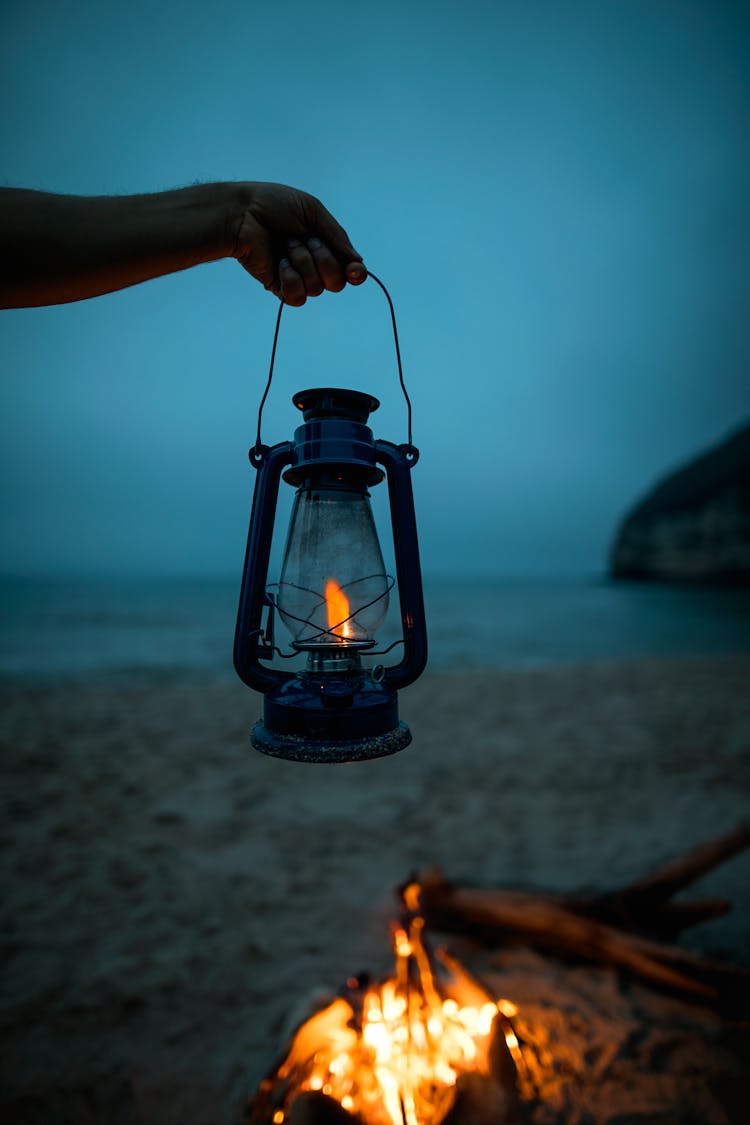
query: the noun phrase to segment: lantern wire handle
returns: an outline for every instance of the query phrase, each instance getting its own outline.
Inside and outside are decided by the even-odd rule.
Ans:
[[[282,314],[285,303],[282,298],[280,299],[278,312],[276,320],[268,378],[259,407],[256,442],[255,448],[253,452],[258,456],[262,456],[261,426],[262,414],[266,399],[270,390],[273,374],[274,364],[281,319]]]
[[[390,295],[385,285],[378,277],[368,270],[368,275],[382,290],[388,303],[391,317],[400,385],[407,405],[408,439],[408,446],[412,449],[412,404],[406,388],[403,372],[394,306]],[[286,303],[280,298],[279,308],[276,321],[268,377],[259,408],[256,443],[250,454],[262,460],[263,452],[261,437],[261,425],[263,409],[271,386],[282,313]]]
[[[368,271],[368,275],[373,279],[383,292],[388,303],[392,322],[396,355],[400,384],[407,406],[408,426],[408,445],[412,446],[412,408],[411,401],[406,388],[403,375],[402,365],[394,306],[390,295],[384,283],[374,274]]]

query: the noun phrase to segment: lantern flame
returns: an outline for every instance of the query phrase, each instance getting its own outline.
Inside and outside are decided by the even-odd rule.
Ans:
[[[463,1072],[490,1074],[490,1051],[496,1029],[500,1029],[516,1065],[522,1064],[519,1045],[508,1017],[518,1010],[509,1000],[496,1000],[462,970],[452,956],[438,952],[437,960],[450,974],[445,987],[437,979],[437,969],[423,937],[424,919],[413,914],[407,923],[392,928],[396,975],[365,987],[355,979],[347,981],[347,990],[301,1025],[268,1087],[276,1086],[277,1093],[270,1107],[273,1122],[286,1123],[294,1098],[303,1091],[322,1091],[365,1125],[440,1125],[456,1100],[456,1085]]]
[[[328,579],[325,588],[325,597],[328,629],[336,636],[344,640],[351,639],[352,635],[350,618],[350,602],[339,585],[334,579]]]

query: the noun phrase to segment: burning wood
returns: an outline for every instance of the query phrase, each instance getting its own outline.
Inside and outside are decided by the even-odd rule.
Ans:
[[[444,950],[432,956],[423,932],[424,920],[416,910],[419,888],[415,885],[404,890],[409,918],[393,928],[395,975],[378,983],[351,978],[342,993],[304,1022],[297,1031],[284,1058],[261,1085],[249,1108],[249,1125],[295,1125],[344,1122],[355,1125],[500,1125],[516,1121],[515,1058],[519,1057],[519,1045],[510,1021],[516,1010],[510,1002],[496,999]]]
[[[624,1012],[609,1022],[600,1014],[601,992],[576,1022],[575,1007],[582,997],[572,994],[553,1007],[512,991],[520,1006],[496,996],[503,990],[503,976],[493,981],[495,992],[443,948],[432,954],[424,935],[425,919],[437,928],[486,939],[494,946],[516,942],[631,971],[648,981],[712,1006],[745,1005],[750,979],[745,971],[711,962],[663,941],[688,925],[724,912],[730,904],[717,900],[673,905],[671,896],[717,864],[749,846],[750,832],[741,828],[694,851],[632,885],[599,896],[563,895],[451,886],[438,872],[427,872],[398,890],[405,910],[400,924],[393,927],[395,974],[386,980],[350,979],[343,991],[299,1026],[283,1058],[263,1082],[249,1106],[248,1125],[517,1125],[521,1104],[571,1110],[571,1121],[585,1117],[586,1082],[593,1090],[631,1036],[636,1019],[622,1000]],[[686,1074],[641,1076],[640,1098],[661,1112],[695,1071],[693,1040],[685,1039]],[[603,1043],[583,1040],[575,1050],[567,1020],[574,1027],[603,1023]],[[610,1093],[612,1120],[619,1119],[620,1094]],[[543,961],[533,976],[544,994]],[[674,1027],[665,1036],[670,1044],[680,1039]],[[698,1038],[698,1058],[706,1053],[705,1038]],[[594,1057],[593,1075],[585,1073],[588,1056]],[[648,1014],[652,1038],[656,1035],[654,1014]],[[705,1121],[725,1121],[710,1110]],[[690,1096],[709,1098],[698,1086]]]

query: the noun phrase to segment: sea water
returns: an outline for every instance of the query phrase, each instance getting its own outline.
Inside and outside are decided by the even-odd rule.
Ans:
[[[614,583],[596,578],[553,581],[455,579],[425,582],[430,668],[538,667],[552,664],[750,650],[750,591]],[[7,677],[47,677],[157,671],[192,672],[221,678],[233,676],[232,647],[238,590],[236,579],[0,579],[0,675]],[[380,637],[384,647],[398,636],[397,599]],[[278,641],[288,644],[282,625],[277,626]],[[398,646],[382,662],[397,662]]]

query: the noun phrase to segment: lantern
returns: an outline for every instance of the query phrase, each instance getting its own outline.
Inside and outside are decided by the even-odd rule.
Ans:
[[[235,636],[234,663],[241,680],[264,695],[264,714],[252,730],[252,746],[264,753],[293,760],[317,762],[343,762],[369,759],[395,753],[411,743],[410,730],[398,717],[397,691],[416,680],[426,665],[427,649],[418,545],[410,474],[420,455],[411,442],[411,406],[404,386],[392,302],[380,280],[374,279],[385,293],[391,310],[400,378],[409,410],[409,442],[401,445],[374,438],[367,419],[380,406],[377,398],[360,391],[324,387],[301,391],[292,400],[304,417],[293,438],[268,448],[260,441],[260,415],[270,385],[283,303],[279,308],[268,382],[259,413],[258,436],[249,458],[257,472]],[[279,582],[269,586],[268,568],[281,479],[296,489]],[[396,579],[386,574],[368,490],[387,481],[395,560]],[[379,655],[377,635],[393,596],[399,600],[403,650],[400,661],[392,666],[372,662]],[[269,664],[273,657],[300,653],[306,655],[306,668],[294,673]],[[277,616],[291,635],[291,654],[284,654],[275,643]]]

